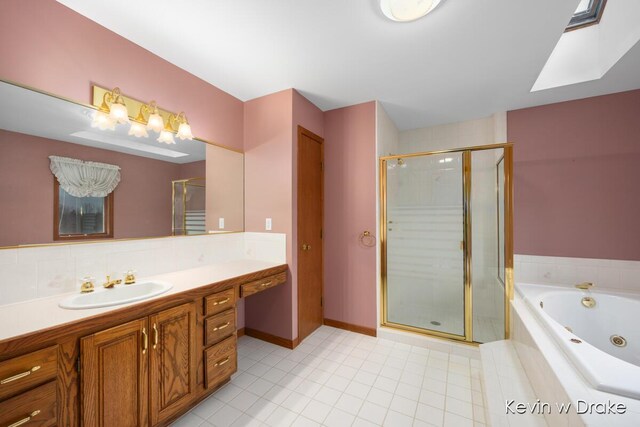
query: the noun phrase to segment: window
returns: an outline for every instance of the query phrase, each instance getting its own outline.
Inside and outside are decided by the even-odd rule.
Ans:
[[[72,240],[113,238],[113,191],[105,197],[76,197],[68,193],[60,187],[58,180],[54,178],[54,240]]]
[[[601,18],[606,4],[606,0],[582,0],[574,13],[565,31],[569,31],[597,24]]]

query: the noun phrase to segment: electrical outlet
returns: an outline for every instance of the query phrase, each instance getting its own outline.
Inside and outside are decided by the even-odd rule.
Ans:
[[[225,225],[224,218],[219,218],[219,229],[224,229],[225,227]]]
[[[271,231],[272,229],[272,219],[270,218],[266,218],[265,225],[265,230],[267,231]]]

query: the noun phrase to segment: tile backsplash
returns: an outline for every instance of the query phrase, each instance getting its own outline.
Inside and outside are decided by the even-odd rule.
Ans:
[[[210,235],[119,241],[98,243],[19,248],[0,250],[0,305],[71,292],[79,289],[81,279],[86,276],[93,276],[99,285],[109,275],[120,279],[125,271],[133,268],[139,277],[144,277],[240,259],[252,259],[286,263],[286,235],[275,233],[231,233]]]
[[[526,283],[564,285],[571,286],[583,282],[591,282],[597,287],[623,291],[640,292],[640,261],[613,260],[523,255],[515,254],[514,259],[514,275],[516,283]]]

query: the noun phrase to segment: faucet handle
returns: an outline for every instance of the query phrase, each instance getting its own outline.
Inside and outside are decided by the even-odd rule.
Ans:
[[[81,293],[89,293],[94,291],[94,278],[90,276],[86,276],[82,278],[81,289]]]
[[[578,289],[584,290],[588,290],[595,285],[592,284],[594,283],[588,282],[584,282],[574,286]]]
[[[134,284],[136,280],[136,279],[135,275],[136,271],[131,269],[125,273],[124,283],[125,285]]]

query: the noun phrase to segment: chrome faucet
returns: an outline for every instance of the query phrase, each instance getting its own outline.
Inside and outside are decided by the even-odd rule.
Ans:
[[[121,279],[115,280],[111,280],[109,275],[107,275],[106,281],[103,285],[105,289],[106,288],[109,289],[114,287],[116,285],[122,283],[122,281]]]
[[[589,282],[585,282],[581,283],[574,286],[578,289],[584,290],[588,290],[594,286],[593,283]]]

